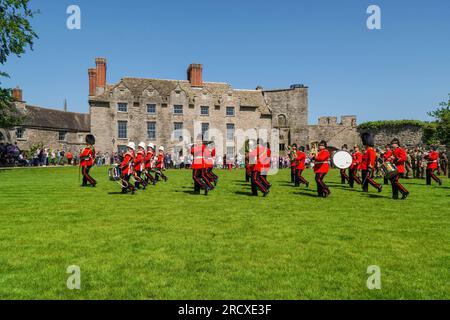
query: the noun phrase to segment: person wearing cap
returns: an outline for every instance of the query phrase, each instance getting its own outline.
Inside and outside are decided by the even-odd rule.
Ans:
[[[137,150],[135,159],[134,160],[134,164],[135,172],[134,170],[135,184],[135,189],[139,189],[141,185],[145,191],[147,185],[146,181],[141,177],[143,172],[145,168],[145,164],[146,144],[142,141],[138,146],[138,150]]]
[[[362,173],[362,186],[363,192],[369,192],[369,184],[376,188],[380,193],[382,190],[382,186],[375,181],[374,181],[372,177],[375,169],[376,153],[374,149],[374,141],[373,136],[369,133],[363,133],[361,136],[362,140],[365,150],[362,159],[361,167]]]
[[[425,156],[426,162],[427,160],[426,179],[426,185],[431,185],[432,179],[437,182],[440,186],[442,185],[442,181],[435,175],[435,171],[438,170],[439,166],[439,154],[437,151],[437,147],[432,146],[434,147],[431,147],[429,153]]]
[[[331,193],[328,186],[324,183],[324,178],[329,171],[329,167],[330,155],[329,151],[327,149],[327,142],[322,140],[318,146],[318,154],[311,159],[314,161],[314,166],[315,180],[317,184],[317,190],[318,196],[324,198],[328,197]]]
[[[134,167],[135,151],[136,147],[134,142],[130,142],[127,146],[127,152],[123,155],[123,160],[120,165],[121,173],[122,189],[122,193],[126,193],[130,191],[134,194],[136,190],[134,186],[129,182],[132,174],[133,176]]]
[[[391,149],[391,145],[389,144],[387,144],[386,147],[384,154],[382,156],[383,162],[389,162],[393,154]],[[386,175],[384,178],[384,185],[388,185],[389,184],[389,180]]]
[[[94,149],[95,141],[95,137],[90,134],[86,136],[86,143],[87,145],[79,155],[80,159],[80,165],[83,177],[82,187],[87,187],[89,183],[93,187],[95,187],[97,183],[95,179],[94,180],[90,174],[90,170],[94,164],[95,154],[95,147]]]
[[[147,185],[150,181],[154,186],[156,184],[156,180],[151,174],[151,173],[153,169],[153,164],[155,152],[155,147],[153,143],[150,143],[147,147],[147,152],[144,160],[145,162],[145,177]]]
[[[165,169],[165,165],[164,161],[165,157],[165,152],[164,154],[165,149],[162,145],[161,147],[160,145],[156,163],[156,180],[159,181],[159,177],[160,178],[166,182],[167,182],[168,178],[164,175],[163,170]]]
[[[397,139],[393,139],[391,143],[392,150],[392,156],[390,161],[396,165],[398,171],[396,175],[390,178],[391,186],[392,184],[393,199],[399,199],[399,191],[402,195],[402,199],[406,199],[409,193],[399,181],[400,177],[403,176],[406,171],[405,166],[407,159],[407,155],[405,150],[400,147],[400,141]]]
[[[349,169],[349,186],[354,189],[354,185],[355,181],[358,185],[361,185],[361,181],[358,175],[358,171],[361,167],[362,158],[363,156],[358,145],[354,145],[354,150],[352,154],[352,163]]]
[[[191,147],[191,153],[193,160],[191,167],[193,171],[192,175],[194,183],[194,194],[200,194],[200,190],[203,189],[205,190],[205,195],[208,195],[209,190],[214,189],[208,179],[205,179],[203,171],[205,166],[205,159],[204,155],[206,147],[201,136],[199,136],[196,143]]]
[[[303,146],[299,147],[297,151],[297,155],[295,161],[296,161],[295,176],[295,186],[298,187],[302,184],[305,184],[307,188],[309,187],[309,183],[302,175],[302,174],[305,169],[305,164],[306,158],[305,149]]]

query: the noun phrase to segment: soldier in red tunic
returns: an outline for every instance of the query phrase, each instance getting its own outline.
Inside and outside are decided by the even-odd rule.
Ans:
[[[361,185],[361,180],[359,179],[358,172],[361,166],[363,156],[358,145],[355,145],[353,154],[352,155],[352,163],[349,169],[349,185],[352,189],[354,186],[355,181],[357,184]]]
[[[156,180],[152,175],[151,173],[153,169],[153,164],[155,152],[155,147],[153,143],[150,143],[147,147],[147,152],[145,158],[145,173],[147,185],[150,181],[154,186],[156,184]]]
[[[409,193],[399,181],[400,177],[406,172],[405,168],[405,164],[407,160],[407,154],[404,149],[400,147],[400,142],[398,139],[394,139],[391,144],[393,150],[392,155],[390,161],[396,165],[398,172],[395,176],[393,176],[390,180],[392,187],[393,195],[393,199],[399,199],[399,190],[402,194],[402,199],[406,199]]]
[[[311,159],[314,161],[314,165],[315,179],[317,184],[317,188],[318,196],[324,198],[328,197],[331,193],[328,187],[323,180],[326,175],[329,171],[329,167],[330,155],[329,151],[327,149],[327,144],[325,141],[321,141],[318,146],[319,150],[317,154]]]
[[[425,157],[426,161],[427,161],[426,178],[426,183],[427,185],[431,185],[431,179],[432,179],[437,182],[440,186],[442,185],[442,181],[435,175],[435,171],[438,170],[439,166],[439,154],[436,147],[432,147],[429,152]]]
[[[266,181],[261,180],[262,164],[264,160],[267,154],[266,149],[264,146],[262,141],[259,138],[257,141],[257,146],[254,150],[249,153],[249,158],[252,171],[251,177],[252,185],[252,196],[258,196],[258,188],[262,192],[264,197],[265,197],[269,194],[269,190],[268,185],[271,185]]]
[[[303,146],[299,147],[297,151],[296,162],[296,173],[295,186],[298,187],[302,184],[305,184],[307,188],[309,187],[309,183],[302,175],[302,174],[305,169],[305,164],[306,158],[305,149]]]
[[[156,163],[156,180],[160,180],[158,179],[160,178],[166,182],[167,182],[168,178],[164,175],[163,171],[165,170],[165,161],[164,163],[165,154],[164,152],[165,150],[163,146],[161,146],[160,145]]]
[[[128,149],[124,156],[124,158],[121,164],[120,163],[121,175],[122,189],[122,193],[126,193],[130,191],[134,194],[136,190],[129,181],[134,172],[135,147],[135,144],[131,141],[127,146]]]
[[[134,170],[135,184],[135,189],[139,189],[141,185],[145,191],[147,185],[146,181],[142,178],[142,175],[145,169],[145,165],[146,145],[143,141],[138,146],[138,150],[136,154],[136,156],[134,160],[134,164],[135,172]]]
[[[97,183],[96,180],[91,177],[89,172],[94,164],[95,155],[95,151],[94,147],[95,143],[95,137],[90,134],[86,136],[86,140],[87,146],[83,150],[80,155],[80,165],[83,177],[82,187],[86,187],[89,183],[93,187],[95,187]]]
[[[361,165],[362,173],[362,177],[363,183],[362,181],[363,192],[369,192],[369,184],[376,188],[380,193],[382,190],[382,186],[375,182],[372,177],[374,171],[376,158],[376,153],[374,149],[373,150],[374,145],[374,141],[373,136],[369,133],[363,133],[361,137],[363,144],[365,148],[365,152],[364,152]]]
[[[384,162],[388,162],[390,161],[393,154],[391,148],[390,144],[386,145],[386,149],[382,157],[382,158]],[[389,180],[385,175],[384,180],[384,185],[388,185],[389,184]]]
[[[208,195],[209,190],[213,188],[209,180],[204,178],[204,174],[203,173],[205,165],[205,161],[204,154],[206,147],[202,140],[201,137],[197,139],[197,143],[191,147],[191,153],[193,157],[193,161],[192,165],[194,185],[194,194],[200,194],[200,189],[205,189],[205,195]]]
[[[214,166],[214,158],[216,153],[215,148],[209,148],[208,146],[208,142],[204,142],[205,147],[203,152],[204,162],[204,169],[203,176],[212,184],[217,185],[218,177],[214,174],[213,170]]]

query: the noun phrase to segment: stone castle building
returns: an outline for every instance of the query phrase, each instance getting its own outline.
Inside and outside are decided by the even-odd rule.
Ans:
[[[225,153],[234,156],[237,152],[236,134],[254,129],[279,130],[279,146],[280,152],[293,143],[306,146],[323,139],[327,140],[331,148],[339,148],[345,143],[350,145],[360,142],[355,116],[343,116],[339,124],[336,117],[321,117],[317,125],[308,125],[308,87],[303,85],[293,85],[287,89],[266,90],[260,87],[253,90],[234,89],[230,84],[218,82],[208,82],[203,80],[203,66],[199,64],[191,64],[187,70],[186,80],[173,80],[125,77],[115,84],[107,84],[107,63],[105,58],[96,58],[96,67],[88,70],[89,84],[89,114],[74,113],[31,106],[22,101],[22,92],[16,88],[14,92],[19,108],[28,114],[27,123],[11,134],[23,150],[38,142],[53,148],[68,149],[79,148],[83,142],[86,134],[90,132],[96,136],[96,149],[101,152],[112,152],[125,149],[128,142],[152,142],[158,146],[163,145],[169,152],[173,152],[182,139],[187,144],[192,142],[198,133],[203,133],[207,140],[217,129],[223,137],[222,146],[216,146]]]

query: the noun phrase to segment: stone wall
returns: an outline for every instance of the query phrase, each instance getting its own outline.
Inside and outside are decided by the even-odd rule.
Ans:
[[[302,145],[307,144],[309,132],[308,127],[308,87],[294,87],[290,89],[273,90],[263,91],[267,103],[272,113],[272,127],[280,130],[280,143],[287,145],[295,143]]]
[[[400,128],[396,128],[389,126],[383,128],[377,129],[358,129],[359,133],[366,132],[371,132],[374,136],[376,146],[383,146],[390,143],[393,138],[398,138],[403,146],[414,146],[424,144],[424,134],[423,130],[420,126],[406,125]]]
[[[356,116],[342,116],[339,124],[337,121],[337,117],[320,117],[317,125],[312,125],[308,127],[309,131],[309,144],[315,143],[323,140],[327,141],[329,147],[340,149],[345,143],[350,147],[361,142],[359,133],[358,133],[356,121]]]

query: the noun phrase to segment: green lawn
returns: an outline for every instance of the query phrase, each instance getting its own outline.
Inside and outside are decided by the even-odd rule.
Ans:
[[[380,194],[374,190],[368,195],[341,185],[336,170],[327,178],[333,194],[328,200],[315,198],[314,182],[309,189],[292,187],[289,181],[289,171],[283,171],[270,179],[274,186],[268,198],[249,197],[249,185],[243,182],[243,171],[217,172],[220,177],[219,187],[207,197],[192,195],[191,171],[168,171],[169,181],[133,196],[119,194],[119,186],[107,179],[106,168],[94,168],[92,174],[99,181],[98,188],[79,188],[77,168],[29,169],[0,170],[0,299],[427,299],[449,299],[450,235],[450,181],[446,179],[443,187],[426,187],[423,180],[410,180],[406,185],[412,195],[405,201],[392,201],[389,187]],[[381,268],[382,290],[367,290],[367,267],[376,264]],[[81,269],[81,290],[68,291],[66,268],[77,264]],[[305,176],[313,182],[310,170]]]

